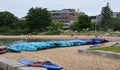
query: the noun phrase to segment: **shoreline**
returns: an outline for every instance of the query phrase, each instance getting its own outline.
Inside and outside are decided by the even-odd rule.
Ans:
[[[77,40],[84,39],[89,39],[98,38],[105,39],[111,41],[120,41],[120,37],[104,36],[100,37],[96,37],[93,35],[88,35],[90,36],[86,35],[73,35],[75,36],[67,35],[8,35],[10,36],[4,35],[0,35],[0,39],[28,39],[26,40],[33,39],[57,39],[55,40],[59,39],[62,40],[66,40],[79,39]]]

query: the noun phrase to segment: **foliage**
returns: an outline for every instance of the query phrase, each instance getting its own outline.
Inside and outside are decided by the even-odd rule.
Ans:
[[[12,28],[13,23],[17,21],[19,19],[15,16],[13,16],[15,15],[7,11],[3,11],[5,12],[0,12],[0,27],[3,26],[8,26]]]
[[[38,32],[33,32],[30,34],[34,35],[38,35]]]
[[[112,47],[114,46],[110,47],[106,47],[98,48],[92,48],[88,50],[97,50],[110,51],[120,53],[120,46],[114,47],[116,46]]]
[[[49,31],[43,34],[50,35],[59,35],[63,32],[59,31]]]
[[[9,30],[10,30],[8,26],[1,26],[0,29],[0,33],[9,32]]]
[[[51,26],[48,26],[49,31],[59,31],[63,29],[64,23],[60,22],[53,22],[49,25]]]
[[[73,29],[78,31],[85,30],[89,28],[90,29],[92,25],[91,22],[90,18],[86,15],[82,15],[78,17],[78,22],[74,22],[73,25]]]
[[[26,20],[19,20],[13,24],[13,28],[16,29],[24,29],[28,28]]]
[[[51,15],[46,8],[41,8],[35,7],[37,8],[30,8],[30,9],[26,17],[26,19],[29,25],[28,26],[31,31],[36,31],[37,32],[42,31],[40,32],[47,30],[47,28],[50,24],[52,20],[51,17]]]
[[[110,8],[109,4],[108,2],[106,6],[102,8],[101,14],[102,16],[101,27],[103,27],[104,31],[108,31],[109,27],[110,22],[111,23],[110,19],[111,20],[113,13],[111,9]]]
[[[70,29],[74,31],[77,30],[77,26],[78,22],[76,20],[75,23],[74,21],[72,25],[71,23]]]
[[[17,22],[13,23],[13,28],[12,28],[12,32],[14,33],[14,32],[17,32],[18,34],[26,34],[29,33],[29,30],[27,25],[27,21],[26,20],[18,20]],[[16,33],[15,33],[16,34]]]
[[[111,21],[112,19],[112,24],[111,22],[110,26],[114,31],[120,30],[120,18],[112,18]]]
[[[18,35],[22,34],[25,30],[19,29],[10,30],[8,26],[2,26],[4,27],[0,27],[0,34],[3,35]]]

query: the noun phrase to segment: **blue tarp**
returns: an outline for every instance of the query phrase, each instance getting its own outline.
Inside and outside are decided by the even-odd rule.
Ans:
[[[15,44],[8,47],[8,50],[15,52],[28,51],[36,51],[37,49],[37,48],[33,46],[28,44],[29,43],[22,43],[18,44]]]
[[[45,49],[49,48],[62,47],[78,46],[83,45],[92,44],[96,44],[100,43],[109,42],[107,40],[96,38],[92,39],[80,40],[76,40],[62,41],[55,41],[41,42],[36,42],[22,43],[10,45],[8,48],[8,50],[16,52],[27,51],[33,51]]]

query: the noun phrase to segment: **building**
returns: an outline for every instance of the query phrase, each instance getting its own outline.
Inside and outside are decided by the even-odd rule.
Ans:
[[[93,23],[97,23],[101,22],[102,17],[101,14],[100,15],[94,16],[90,16],[90,18]],[[114,18],[118,18],[119,17],[120,19],[120,12],[113,12],[113,16]]]
[[[84,13],[80,12],[79,12],[74,9],[64,9],[60,10],[54,10],[50,11],[50,12],[52,16],[53,21],[60,22],[66,23],[65,24],[65,28],[69,28],[70,25],[75,21],[77,21],[78,17],[82,14]]]
[[[91,22],[94,23],[99,23],[101,20],[102,16],[100,15],[96,15],[98,16],[90,16]]]
[[[118,17],[116,18],[120,17],[120,12],[113,12],[113,17]]]

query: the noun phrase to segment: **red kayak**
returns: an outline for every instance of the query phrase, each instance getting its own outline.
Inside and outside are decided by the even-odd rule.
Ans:
[[[0,52],[1,50],[5,50],[8,49],[4,46],[0,46]]]
[[[7,52],[7,48],[4,46],[0,46],[0,54],[6,53]]]
[[[7,50],[2,50],[1,52],[0,50],[0,54],[2,54],[7,52]]]

